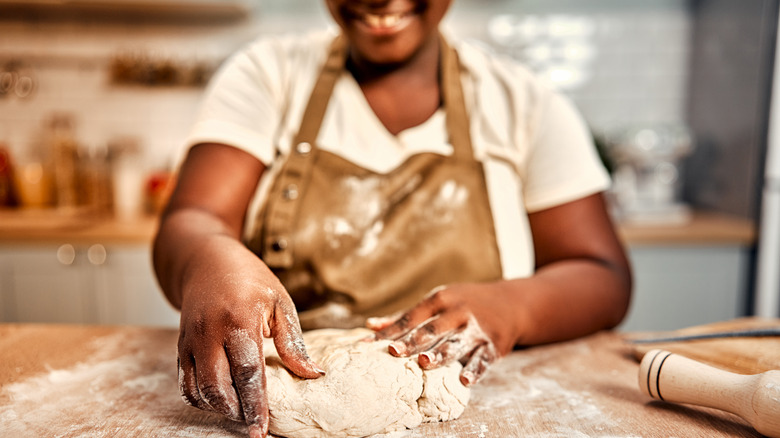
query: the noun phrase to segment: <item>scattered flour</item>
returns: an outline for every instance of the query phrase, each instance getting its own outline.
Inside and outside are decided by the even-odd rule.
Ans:
[[[47,436],[54,437],[173,436],[182,437],[245,437],[246,427],[213,414],[199,413],[195,425],[184,418],[195,409],[184,405],[179,396],[175,360],[175,342],[171,343],[168,362],[160,363],[159,354],[151,355],[142,343],[124,335],[116,335],[97,339],[100,351],[68,369],[55,369],[3,386],[0,390],[0,422],[2,426],[2,436],[15,437]],[[132,412],[132,419],[128,418],[128,412]]]

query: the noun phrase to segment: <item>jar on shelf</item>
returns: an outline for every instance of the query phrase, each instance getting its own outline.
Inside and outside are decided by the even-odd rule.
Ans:
[[[26,208],[51,208],[55,202],[53,169],[49,147],[46,137],[38,135],[31,139],[24,149],[15,156],[13,176],[14,185],[18,198],[19,206]]]
[[[111,180],[114,215],[120,220],[133,220],[142,215],[144,207],[144,175],[142,155],[139,140],[133,137],[123,137],[112,140],[109,145],[109,152],[112,176]]]
[[[78,181],[78,153],[79,147],[75,137],[73,117],[68,113],[53,114],[48,123],[47,140],[51,149],[56,200],[56,207],[61,208],[76,208],[79,204]]]
[[[13,178],[14,171],[9,148],[0,141],[0,207],[13,207],[18,204],[17,195]]]

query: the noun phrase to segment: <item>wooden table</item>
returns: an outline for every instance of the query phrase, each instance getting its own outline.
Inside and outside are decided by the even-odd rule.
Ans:
[[[176,330],[122,327],[0,324],[0,436],[19,437],[148,437],[244,437],[246,426],[184,405],[178,394],[176,372]],[[493,366],[482,382],[474,387],[469,405],[460,419],[445,423],[424,425],[407,433],[388,434],[393,437],[753,437],[760,436],[738,417],[719,411],[653,401],[639,392],[636,384],[638,363],[618,333],[600,333],[576,341],[516,351]]]

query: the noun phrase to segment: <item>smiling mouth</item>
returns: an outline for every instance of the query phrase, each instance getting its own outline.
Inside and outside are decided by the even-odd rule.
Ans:
[[[411,13],[391,13],[383,14],[365,13],[360,16],[360,21],[367,25],[370,28],[379,30],[382,29],[390,29],[400,25],[407,19],[410,17]]]
[[[383,1],[380,7],[378,2],[374,7],[371,2],[357,2],[344,5],[340,12],[344,18],[372,33],[379,35],[391,34],[401,30],[410,24],[416,16],[421,15],[427,7],[427,3],[422,1],[412,2],[389,2]]]

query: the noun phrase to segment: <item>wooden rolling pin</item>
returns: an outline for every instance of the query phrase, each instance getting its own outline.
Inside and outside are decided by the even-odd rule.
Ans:
[[[718,369],[670,352],[656,349],[645,354],[640,364],[638,382],[640,389],[648,395],[664,401],[691,404],[719,409],[738,415],[748,422],[761,434],[775,438],[780,438],[780,370],[773,370],[753,375],[741,375]]]

